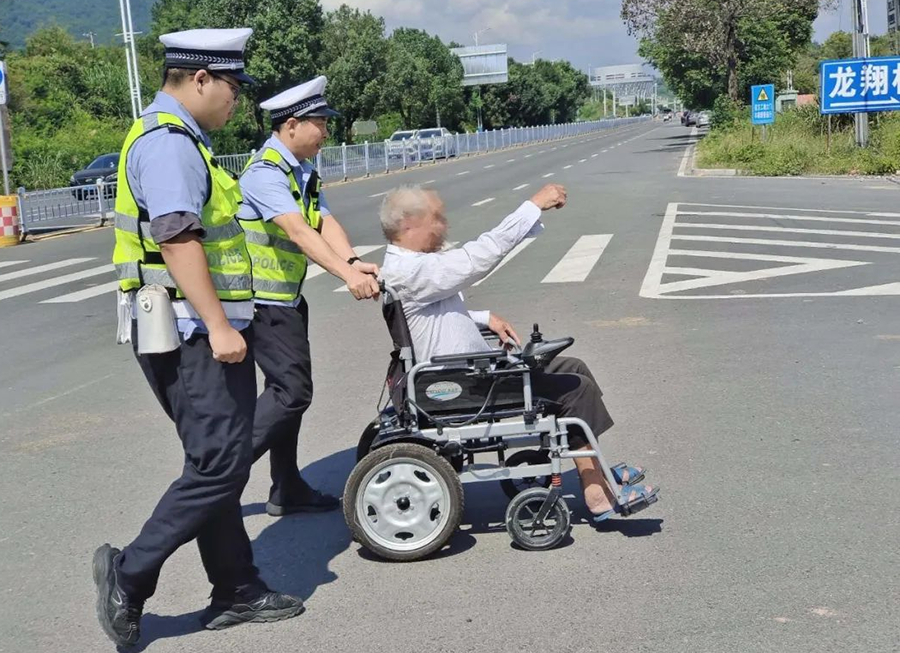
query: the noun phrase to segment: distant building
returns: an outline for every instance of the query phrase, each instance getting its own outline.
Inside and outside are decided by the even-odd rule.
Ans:
[[[900,26],[900,0],[887,0],[887,8],[888,30],[890,32],[896,32]]]

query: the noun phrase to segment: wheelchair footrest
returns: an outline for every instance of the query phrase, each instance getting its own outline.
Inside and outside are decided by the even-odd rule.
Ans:
[[[652,493],[648,495],[639,497],[630,503],[620,504],[617,508],[617,510],[624,518],[643,510],[647,508],[658,501],[658,489],[654,489]]]

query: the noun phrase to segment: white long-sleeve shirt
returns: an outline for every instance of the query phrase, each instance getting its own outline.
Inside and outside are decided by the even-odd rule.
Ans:
[[[381,269],[382,279],[398,293],[407,321],[417,361],[424,361],[439,355],[484,351],[490,349],[480,334],[479,327],[486,327],[490,317],[489,311],[467,311],[462,292],[489,274],[524,238],[538,234],[544,229],[540,221],[541,210],[528,200],[493,229],[455,249],[431,253],[410,251],[392,244],[387,247],[384,263]]]

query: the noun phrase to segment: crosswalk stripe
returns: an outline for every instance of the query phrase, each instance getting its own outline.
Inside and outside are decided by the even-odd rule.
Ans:
[[[478,286],[486,281],[522,251],[536,239],[532,237],[533,238],[526,238],[515,247],[488,275],[472,285]]]
[[[316,264],[310,264],[307,270],[306,281],[310,280],[327,272],[328,271]],[[352,249],[356,252],[356,256],[362,257],[372,252],[382,248],[385,245],[377,245],[375,246],[356,246]]]
[[[770,245],[784,247],[812,248],[891,253],[900,253],[900,247],[873,246],[838,243],[827,243],[817,242],[744,238],[734,238],[711,236],[704,236],[674,235],[670,240],[710,242],[752,245]]]
[[[488,198],[472,204],[473,207],[479,207],[483,205],[487,204],[495,200],[495,198],[491,197],[493,198]]]
[[[11,261],[6,261],[0,262],[0,268],[13,266],[22,264],[30,262],[27,260],[15,260]]]
[[[863,231],[839,230],[815,229],[781,227],[754,225],[733,225],[698,223],[676,223],[676,229],[687,228],[733,231],[744,231],[784,233],[839,236],[886,239],[900,239],[900,233],[890,233]]]
[[[596,264],[611,240],[613,234],[605,234],[601,235],[588,235],[580,237],[564,257],[550,272],[542,281],[542,283],[560,283],[583,282]]]
[[[61,268],[95,260],[94,258],[73,258],[25,269],[0,275],[0,282],[3,282],[23,277],[47,272]]]
[[[678,211],[678,217],[727,217],[757,219],[788,220],[811,222],[830,222],[846,224],[864,224],[894,226],[900,227],[900,221],[894,220],[871,220],[862,218],[832,217],[809,215],[762,213],[714,212],[684,211]],[[879,214],[884,217],[891,217],[889,214]],[[880,215],[870,213],[865,215],[871,216]],[[692,224],[683,221],[678,224]]]
[[[115,271],[115,267],[110,264],[94,268],[37,282],[0,292],[0,300],[2,300],[23,295],[90,277]]]
[[[98,296],[113,293],[119,286],[119,281],[112,281],[114,282],[104,283],[79,291],[74,292],[45,300],[39,303],[46,304],[71,303],[78,302]]]

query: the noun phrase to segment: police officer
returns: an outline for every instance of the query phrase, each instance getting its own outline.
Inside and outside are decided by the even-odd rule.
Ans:
[[[309,258],[345,282],[356,299],[378,297],[377,266],[358,259],[344,230],[329,210],[317,172],[309,161],[318,153],[328,135],[327,119],[340,114],[329,107],[324,95],[327,78],[321,76],[262,102],[261,107],[270,112],[274,132],[248,164],[239,181],[244,202],[238,217],[245,232],[251,259],[256,313],[254,323],[256,360],[265,375],[266,387],[257,403],[253,438],[254,460],[269,451],[272,484],[266,508],[269,515],[278,516],[301,511],[325,511],[339,508],[339,499],[315,490],[300,476],[297,461],[298,435],[303,414],[311,403],[313,389],[308,331],[309,308],[301,292]]]
[[[116,209],[114,260],[122,292],[133,293],[144,285],[157,284],[169,289],[181,343],[170,353],[136,355],[139,364],[156,397],[174,423],[186,455],[181,475],[164,494],[136,539],[122,550],[104,544],[94,553],[93,572],[98,591],[97,612],[101,627],[118,646],[137,643],[144,601],[154,594],[162,565],[178,547],[196,538],[212,591],[212,601],[203,618],[206,628],[217,629],[252,621],[273,621],[299,615],[304,608],[301,600],[269,590],[259,576],[242,519],[240,497],[252,464],[252,428],[256,394],[251,322],[253,316],[250,261],[243,233],[235,218],[240,198],[238,184],[213,158],[206,131],[223,127],[232,114],[243,85],[254,81],[244,71],[243,50],[251,29],[215,30],[202,29],[164,35],[165,65],[163,88],[130,130],[122,149]]]

